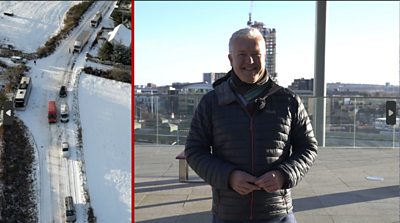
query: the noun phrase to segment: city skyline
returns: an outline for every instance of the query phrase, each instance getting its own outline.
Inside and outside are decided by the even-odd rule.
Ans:
[[[228,53],[228,42],[231,34],[238,29],[246,27],[250,10],[251,1],[243,2],[135,2],[134,14],[135,28],[135,81],[135,85],[145,85],[150,82],[159,85],[169,85],[174,82],[202,82],[203,73],[214,72],[227,72],[231,68],[227,57]],[[384,84],[388,82],[392,85],[399,85],[399,2],[327,2],[326,45],[325,79],[326,83],[334,82],[372,84]],[[276,28],[277,47],[276,70],[279,83],[286,87],[295,79],[304,78],[314,78],[315,2],[262,2],[254,1],[252,9],[252,21],[263,22],[267,28]]]

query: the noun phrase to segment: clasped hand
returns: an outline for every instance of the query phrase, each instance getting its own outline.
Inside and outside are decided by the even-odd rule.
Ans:
[[[278,170],[270,171],[257,178],[243,171],[238,170],[234,170],[231,174],[229,180],[231,188],[240,194],[243,195],[249,194],[255,190],[264,190],[268,192],[273,192],[282,188],[284,182],[284,178],[282,172]]]

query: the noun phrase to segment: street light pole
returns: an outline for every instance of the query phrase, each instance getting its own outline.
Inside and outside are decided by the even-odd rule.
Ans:
[[[158,122],[158,96],[156,96],[156,102],[155,106],[156,114],[156,143],[158,146],[159,142],[159,137]]]
[[[355,144],[356,132],[356,119],[357,109],[357,105],[356,98],[354,98],[354,122],[353,127],[354,131],[352,132],[354,132],[353,141],[353,148],[355,148]]]

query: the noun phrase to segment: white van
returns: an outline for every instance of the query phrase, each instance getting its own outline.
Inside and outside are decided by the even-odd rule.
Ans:
[[[61,103],[60,110],[60,117],[61,115],[60,121],[63,122],[68,122],[69,120],[69,108],[67,103],[66,102],[62,102],[64,103]]]
[[[68,158],[69,156],[69,146],[68,142],[62,142],[61,147],[61,151],[62,155],[64,158]]]

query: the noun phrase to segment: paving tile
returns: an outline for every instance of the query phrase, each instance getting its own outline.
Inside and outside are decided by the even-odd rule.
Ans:
[[[335,223],[396,223],[400,222],[398,216],[379,216],[368,216],[350,215],[344,216],[340,215],[342,216],[332,216],[332,219],[333,217]]]
[[[134,202],[135,207],[140,204],[140,202],[144,199],[145,195],[146,194],[135,194],[134,198],[135,204]]]
[[[391,149],[332,148],[321,148],[317,161],[306,176],[292,191],[296,219],[300,223],[374,223],[399,222],[399,151]],[[150,145],[135,147],[135,207],[135,222],[148,223],[204,223],[211,222],[211,187],[195,174],[193,170],[189,169],[189,183],[179,183],[178,178],[178,163],[175,156],[183,150],[183,146],[163,146]],[[385,177],[383,181],[371,181],[364,178],[369,175]]]
[[[207,211],[203,212],[201,212],[189,214],[185,214],[178,217],[176,223],[208,223],[212,222],[212,216],[211,212]]]
[[[333,216],[321,215],[311,215],[313,216],[307,215],[302,215],[295,213],[295,216],[298,223],[335,223],[332,217]]]
[[[169,220],[167,221],[158,221],[161,222],[176,222],[176,216],[178,216],[182,213],[183,205],[187,199],[187,195],[170,195],[164,194],[166,195],[147,195],[135,209],[135,221],[146,220],[152,220],[164,218]]]

